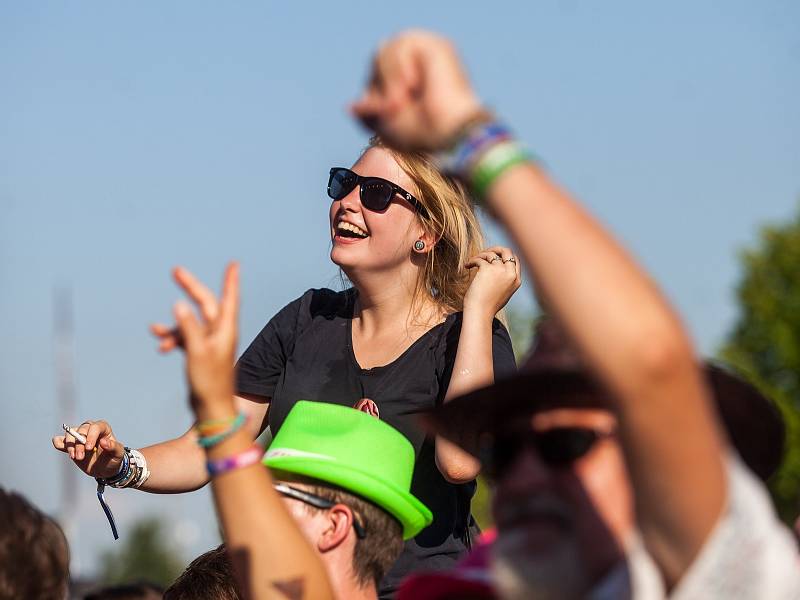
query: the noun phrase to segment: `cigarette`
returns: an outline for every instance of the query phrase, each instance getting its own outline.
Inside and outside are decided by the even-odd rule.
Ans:
[[[83,435],[67,425],[62,423],[62,428],[68,433],[73,436],[76,440],[82,444],[86,444],[86,439]]]

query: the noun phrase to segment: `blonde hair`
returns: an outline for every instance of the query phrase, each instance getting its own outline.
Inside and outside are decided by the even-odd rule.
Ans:
[[[379,138],[375,137],[370,140],[369,148],[377,147],[389,150],[399,165],[415,184],[417,191],[415,195],[428,214],[416,213],[424,228],[437,239],[432,249],[427,253],[414,294],[414,305],[419,306],[424,299],[431,301],[448,313],[462,311],[464,298],[473,276],[465,266],[466,262],[484,249],[484,237],[472,202],[464,186],[458,181],[441,172],[429,154],[415,151],[403,151],[387,147]]]

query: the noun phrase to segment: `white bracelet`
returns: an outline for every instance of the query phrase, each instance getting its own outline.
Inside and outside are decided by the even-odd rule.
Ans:
[[[146,482],[150,475],[150,473],[147,467],[147,461],[143,454],[138,450],[130,448],[129,453],[131,465],[138,467],[137,472],[137,477],[128,485],[131,487],[138,488]]]

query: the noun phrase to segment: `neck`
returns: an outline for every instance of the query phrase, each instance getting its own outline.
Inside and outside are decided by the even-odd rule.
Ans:
[[[429,327],[441,320],[441,311],[433,302],[426,298],[414,304],[417,271],[411,277],[409,273],[378,275],[371,274],[368,278],[348,275],[358,292],[358,299],[354,316],[354,323],[363,333],[373,333],[397,328],[399,324],[406,328],[413,325],[421,325]]]
[[[370,582],[365,585],[360,584],[353,571],[352,564],[352,555],[342,557],[338,556],[334,557],[324,553],[322,556],[335,597],[341,600],[375,600],[377,597],[377,589],[374,582]]]

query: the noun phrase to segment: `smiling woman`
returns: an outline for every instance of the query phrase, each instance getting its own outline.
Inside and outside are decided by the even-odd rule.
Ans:
[[[468,548],[476,527],[469,510],[478,466],[471,457],[445,442],[425,436],[415,423],[414,414],[515,369],[508,332],[494,317],[519,285],[519,270],[508,249],[494,248],[481,253],[482,234],[470,202],[460,185],[442,175],[424,153],[403,153],[386,148],[376,139],[351,168],[331,168],[328,190],[330,198],[331,260],[341,268],[354,286],[346,291],[310,290],[279,312],[245,351],[238,364],[238,393],[269,400],[268,423],[276,432],[298,399],[310,399],[359,407],[394,426],[410,440],[418,457],[411,492],[433,510],[434,523],[406,545],[403,553],[382,584],[381,596],[389,597],[406,574],[419,569],[446,568]]]
[[[447,569],[464,554],[477,530],[469,509],[480,464],[447,440],[426,436],[417,426],[414,415],[513,371],[515,364],[508,331],[495,317],[520,285],[519,265],[509,248],[483,248],[483,237],[473,206],[460,183],[440,173],[427,153],[393,151],[375,138],[351,168],[335,167],[329,173],[331,260],[340,267],[353,286],[343,291],[311,289],[273,316],[237,362],[237,408],[249,418],[239,420],[254,439],[268,426],[276,434],[299,399],[338,404],[363,410],[395,427],[411,442],[417,458],[410,492],[431,509],[434,522],[406,544],[402,554],[379,587],[380,597],[390,597],[405,574],[422,569]],[[77,430],[88,438],[85,445],[68,436],[53,440],[88,474],[109,479],[109,484],[160,493],[189,491],[206,484],[205,457],[192,430],[174,440],[140,450],[146,465],[141,475],[119,476],[127,451],[114,437],[108,423],[87,421]],[[173,328],[158,324],[153,328],[165,352],[178,344]],[[184,269],[176,269],[175,278],[182,287],[212,295]],[[99,445],[101,452],[86,452]]]

